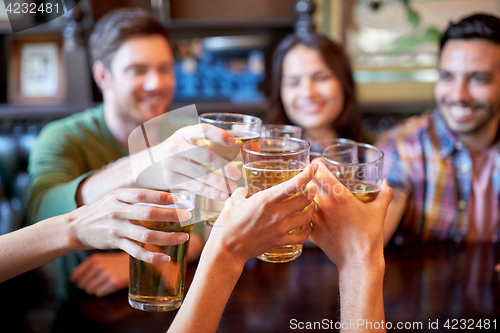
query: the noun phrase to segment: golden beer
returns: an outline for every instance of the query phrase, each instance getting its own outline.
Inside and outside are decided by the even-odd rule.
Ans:
[[[307,166],[303,162],[292,160],[287,161],[279,160],[265,160],[248,163],[244,166],[244,173],[246,180],[248,192],[247,198],[259,192],[270,188],[287,181],[300,173]],[[294,245],[287,245],[273,248],[257,257],[264,261],[276,263],[279,262],[287,262],[298,258],[302,252],[302,244],[296,244]],[[290,232],[300,231],[300,229],[295,229]]]
[[[204,144],[208,146],[211,150],[215,152],[220,156],[227,160],[230,160],[232,164],[239,168],[241,172],[243,161],[241,155],[241,149],[244,143],[249,140],[254,139],[259,137],[259,133],[247,131],[236,131],[228,130],[228,132],[234,136],[236,140],[236,143],[240,149],[238,156],[234,159],[234,148],[230,147],[208,140],[204,140]],[[204,223],[209,225],[213,225],[224,207],[225,200],[213,200],[205,197],[201,197],[200,208],[200,215]],[[245,185],[243,177],[242,177],[236,182],[239,187],[244,187]]]
[[[252,139],[260,138],[260,134],[258,132],[244,131],[239,131],[229,130],[226,132],[228,132],[232,135],[233,135],[236,140],[236,144],[240,147],[240,151],[241,150],[244,143]]]
[[[369,182],[364,182],[359,180],[347,179],[339,179],[340,182],[359,200],[365,203],[373,201],[377,196],[380,191],[380,187],[375,184],[367,183]]]
[[[149,311],[168,311],[177,309],[181,306],[183,298],[187,260],[188,241],[182,244],[162,246],[137,242],[136,243],[147,250],[153,252],[159,252],[164,253],[170,256],[171,261],[160,264],[150,264],[130,256],[129,273],[129,302],[132,307],[142,310]],[[133,221],[134,224],[142,226],[152,230],[168,232],[179,232],[190,233],[193,227],[194,218],[193,207],[189,210],[192,214],[191,221],[183,222],[184,227],[178,222]]]

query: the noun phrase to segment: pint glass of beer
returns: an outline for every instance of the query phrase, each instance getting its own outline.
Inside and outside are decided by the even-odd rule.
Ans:
[[[188,241],[178,245],[159,246],[137,242],[137,244],[151,252],[161,252],[170,256],[171,261],[160,264],[150,264],[130,256],[129,275],[129,304],[134,308],[147,311],[167,311],[174,310],[180,307],[183,299],[187,260]],[[190,220],[184,222],[133,221],[133,223],[143,226],[149,229],[167,232],[181,232],[190,233],[193,227],[194,218],[195,194],[191,192],[179,190],[180,191],[171,191],[181,199],[175,204],[163,207],[181,209],[191,212],[192,216]],[[140,204],[143,205],[154,205],[152,204]]]
[[[248,192],[247,197],[282,183],[294,177],[304,170],[309,163],[309,153],[310,145],[307,141],[295,138],[288,138],[273,137],[250,140],[243,145],[244,173]],[[293,244],[272,248],[256,258],[268,262],[277,263],[286,262],[294,260],[300,256],[302,252],[302,244]],[[297,229],[290,232],[296,232],[301,229]]]
[[[335,177],[359,200],[363,202],[369,202],[374,200],[380,191],[382,180],[383,159],[384,155],[381,149],[368,144],[353,142],[345,142],[331,145],[325,148],[322,152],[322,157],[324,158],[325,164]]]
[[[207,113],[201,115],[199,119],[201,123],[207,123],[227,131],[235,137],[237,145],[241,148],[244,143],[251,139],[259,138],[262,122],[259,118],[243,114],[221,113]],[[200,215],[206,225],[213,225],[218,217],[224,206],[225,200],[213,200],[205,197],[201,197],[200,206]],[[213,150],[222,157],[226,159],[232,159],[232,164],[236,166],[242,171],[243,160],[241,154],[241,150],[235,159],[232,158],[230,148],[212,141],[206,140],[202,144],[208,145],[209,149]],[[241,187],[245,186],[243,176],[236,183]]]

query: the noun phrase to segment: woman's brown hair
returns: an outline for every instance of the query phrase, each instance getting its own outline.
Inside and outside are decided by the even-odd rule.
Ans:
[[[293,34],[286,37],[277,47],[273,56],[273,64],[271,77],[272,87],[271,99],[276,109],[275,123],[292,124],[285,112],[281,98],[281,92],[282,70],[284,58],[291,49],[298,45],[303,45],[317,51],[340,83],[343,89],[344,95],[344,106],[338,118],[331,124],[331,128],[336,132],[338,137],[347,138],[357,141],[363,141],[363,137],[361,129],[361,117],[356,98],[355,87],[351,68],[348,59],[341,46],[338,45],[326,37],[311,33],[302,35]]]

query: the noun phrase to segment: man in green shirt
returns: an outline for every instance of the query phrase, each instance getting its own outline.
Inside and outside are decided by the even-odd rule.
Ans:
[[[103,95],[103,104],[97,107],[47,125],[40,134],[37,144],[30,157],[29,170],[32,183],[32,193],[29,203],[29,214],[32,222],[69,212],[83,205],[93,203],[115,189],[126,187],[136,187],[128,151],[128,137],[133,130],[147,121],[165,113],[172,100],[175,84],[173,69],[174,61],[167,30],[149,14],[140,10],[120,10],[107,15],[98,22],[90,38],[89,45],[93,60],[93,76]],[[80,252],[64,257],[62,271],[66,282],[70,280],[90,294],[104,296],[128,287],[128,254],[124,252]],[[171,178],[191,180],[179,186],[201,195],[220,200],[228,198],[226,185],[223,178],[214,173],[200,177],[195,165],[188,159],[165,167],[163,173]],[[220,142],[235,142],[230,134],[212,126],[196,125],[179,130],[158,146],[169,156],[195,146],[198,138],[195,133],[203,132],[206,138]],[[192,259],[198,257],[202,247],[201,237],[194,232],[191,236],[188,256]],[[240,172],[230,164],[226,166],[227,175],[234,180],[240,177]],[[235,189],[237,184],[230,182],[231,190]],[[201,157],[195,162],[203,162]]]

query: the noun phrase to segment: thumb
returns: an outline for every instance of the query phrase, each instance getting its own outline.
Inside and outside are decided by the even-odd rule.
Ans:
[[[344,186],[340,182],[335,176],[328,168],[321,159],[315,159],[314,164],[319,166],[318,170],[314,177],[313,182],[318,188],[322,192],[328,195],[330,194],[332,189],[339,185]]]
[[[309,182],[313,179],[317,171],[318,165],[312,164],[307,166],[304,170],[294,177],[285,182],[273,187],[266,189],[267,193],[272,193],[272,200],[276,202],[280,202],[285,200],[294,195],[301,190],[306,187]]]

